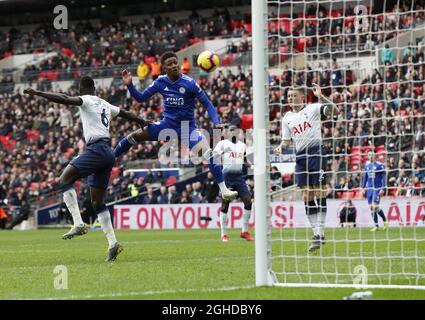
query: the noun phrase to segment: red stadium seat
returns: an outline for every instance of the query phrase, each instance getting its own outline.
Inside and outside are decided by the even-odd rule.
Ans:
[[[380,153],[384,151],[385,151],[385,145],[378,145],[380,146],[376,146],[375,151],[376,153]]]
[[[242,114],[241,116],[240,114],[241,122],[240,127],[245,130],[248,129],[252,128],[253,122],[253,115],[251,114]]]
[[[167,187],[172,185],[176,183],[177,182],[177,178],[174,176],[170,176],[165,182],[165,186],[167,186]]]
[[[296,49],[300,52],[304,52],[306,47],[307,39],[305,38],[300,38],[296,39]]]
[[[280,22],[280,28],[285,32],[289,34],[291,34],[292,33],[290,20],[288,19],[282,19]]]
[[[250,23],[245,23],[243,26],[245,31],[249,33],[252,33],[252,24]]]

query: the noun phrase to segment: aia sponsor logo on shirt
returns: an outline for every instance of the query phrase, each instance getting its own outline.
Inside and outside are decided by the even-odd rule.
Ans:
[[[303,124],[299,124],[298,126],[294,126],[292,130],[293,130],[293,134],[294,136],[302,134],[307,130],[313,126],[308,122],[306,121],[305,120]]]
[[[244,154],[240,153],[237,152],[232,151],[228,153],[229,157],[232,158],[238,159],[242,159],[243,155]]]

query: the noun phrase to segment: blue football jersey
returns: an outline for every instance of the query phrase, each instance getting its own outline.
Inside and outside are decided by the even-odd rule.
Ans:
[[[380,162],[377,161],[374,163],[369,162],[366,166],[365,169],[365,175],[362,182],[362,188],[368,187],[369,188],[380,189],[385,187],[386,185],[385,165]]]
[[[128,86],[128,88],[131,94],[138,102],[142,102],[152,97],[155,93],[159,93],[163,96],[164,106],[163,117],[172,123],[179,126],[181,121],[189,121],[189,126],[196,126],[195,119],[195,99],[198,99],[205,107],[206,105],[210,117],[214,124],[218,124],[219,122],[217,113],[212,103],[199,85],[195,80],[184,74],[180,74],[179,79],[173,83],[166,75],[159,76],[150,86],[140,93],[132,84]]]

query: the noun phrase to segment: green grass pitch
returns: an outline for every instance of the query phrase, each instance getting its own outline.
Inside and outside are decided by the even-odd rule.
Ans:
[[[107,242],[101,230],[91,230],[85,236],[65,241],[61,239],[64,230],[0,231],[0,299],[234,299],[238,300],[253,299],[340,299],[353,293],[355,289],[290,288],[276,287],[255,287],[255,244],[239,238],[239,229],[229,231],[230,243],[219,242],[219,230],[181,230],[117,231],[117,237],[126,248],[115,263],[105,263]],[[304,229],[274,230],[273,240],[282,237],[284,241],[273,241],[273,267],[280,281],[285,280],[295,282],[308,280],[323,281],[327,274],[336,270],[343,275],[362,263],[372,275],[378,269],[384,274],[404,272],[408,273],[417,268],[421,274],[425,275],[425,228],[393,228],[388,233],[381,231],[376,234],[368,233],[368,229],[327,229],[328,242],[316,255],[307,255],[306,250],[309,244],[310,232]],[[425,290],[372,289],[375,299],[425,299]],[[68,289],[54,289],[55,277],[60,276],[53,271],[58,264],[66,266],[68,274]],[[416,284],[415,279],[398,276],[392,276],[391,283]],[[388,280],[385,276],[370,276],[369,283],[384,283]],[[333,277],[327,276],[328,281],[343,282],[352,279],[347,276]],[[400,256],[390,261],[385,258],[387,250],[394,256]],[[415,237],[421,241],[399,241]],[[418,284],[425,285],[424,279],[420,278]],[[361,253],[365,258],[355,258]],[[413,257],[417,253],[420,259]],[[379,259],[370,259],[375,256]]]

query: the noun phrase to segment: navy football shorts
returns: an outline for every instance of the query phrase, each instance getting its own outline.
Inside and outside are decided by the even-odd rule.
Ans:
[[[327,157],[321,147],[312,147],[307,150],[303,150],[297,153],[296,157],[295,178],[295,182],[299,187],[306,186],[310,187],[313,186],[318,186],[325,183],[325,173],[327,166]]]
[[[114,153],[109,143],[103,139],[87,146],[86,150],[80,155],[73,159],[70,164],[77,168],[80,174],[80,178],[88,177],[89,186],[98,188],[107,189],[112,169],[115,163],[115,158]]]
[[[242,174],[236,173],[224,173],[224,178],[226,186],[230,189],[238,192],[238,197],[248,196],[252,196],[247,186],[246,182],[243,178]]]
[[[369,205],[373,203],[378,204],[380,203],[380,189],[368,189],[367,192],[367,197],[368,203]]]

